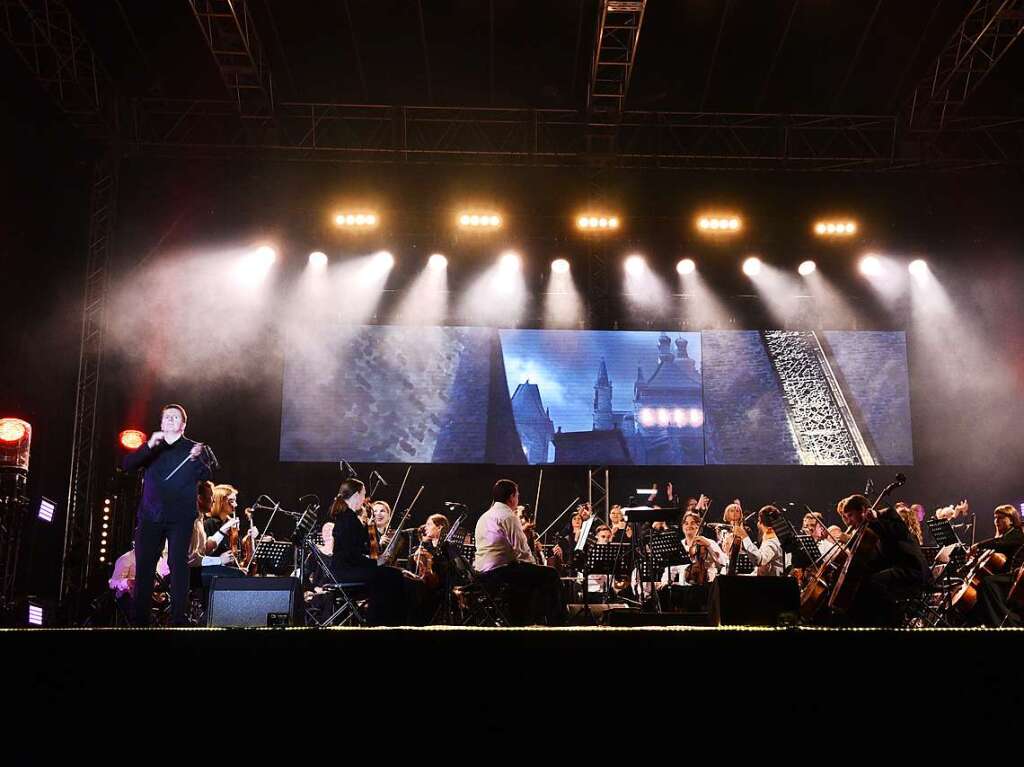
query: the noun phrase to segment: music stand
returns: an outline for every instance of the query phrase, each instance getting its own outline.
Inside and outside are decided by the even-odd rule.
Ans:
[[[795,537],[798,546],[792,553],[792,566],[796,568],[806,568],[811,566],[818,562],[823,555],[820,550],[816,541],[812,536],[802,533],[797,533]]]
[[[286,562],[293,549],[293,544],[289,541],[260,541],[256,546],[253,556],[253,563],[259,563],[260,572],[270,572],[276,575],[283,575],[290,574],[292,567]]]
[[[929,517],[924,521],[937,545],[941,548],[947,546],[961,543],[949,520],[940,519],[933,517]]]
[[[624,570],[629,572],[632,556],[624,550],[630,545],[625,543],[609,543],[605,544],[594,544],[587,547],[585,551],[586,558],[584,566],[585,580],[588,589],[583,593],[589,594],[589,575],[606,575],[603,603],[607,604],[611,595],[611,582],[617,575],[621,576]]]

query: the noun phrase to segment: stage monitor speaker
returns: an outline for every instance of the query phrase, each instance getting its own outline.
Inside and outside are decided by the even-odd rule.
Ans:
[[[210,588],[207,621],[208,627],[256,627],[301,625],[300,617],[303,604],[298,578],[285,577],[233,578],[215,577]]]
[[[799,615],[800,597],[799,587],[795,579],[790,577],[720,576],[711,584],[710,609],[711,625],[779,626],[795,624]]]

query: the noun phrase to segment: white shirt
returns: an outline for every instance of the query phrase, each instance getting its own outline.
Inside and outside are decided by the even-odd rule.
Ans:
[[[754,545],[749,537],[744,538],[742,543],[744,551],[750,556],[756,567],[756,575],[782,576],[784,568],[784,557],[779,539],[775,536],[764,536],[762,540],[760,547]]]
[[[708,582],[714,581],[719,573],[719,568],[724,569],[728,564],[728,557],[717,543],[712,541],[710,546],[711,558],[708,569]],[[693,585],[686,580],[686,574],[690,565],[677,565],[665,569],[661,582],[665,585],[669,584],[687,586]],[[684,538],[683,545],[685,549],[688,545]]]
[[[473,566],[478,572],[487,572],[517,561],[534,564],[535,560],[529,547],[519,519],[512,509],[504,503],[496,502],[480,517],[475,529],[476,551]]]

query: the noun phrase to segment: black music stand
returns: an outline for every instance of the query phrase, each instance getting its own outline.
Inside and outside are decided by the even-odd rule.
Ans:
[[[624,543],[615,543],[595,544],[586,547],[585,551],[584,578],[587,587],[584,598],[585,603],[589,594],[589,575],[607,575],[602,601],[605,605],[610,601],[611,593],[611,582],[617,576],[621,576],[624,571],[629,573],[632,559],[631,552],[626,551],[630,544]]]
[[[293,544],[289,541],[260,541],[256,546],[253,556],[253,562],[259,564],[260,573],[270,572],[276,575],[290,575],[292,570],[292,564],[289,560],[293,550]]]
[[[798,546],[792,553],[792,566],[795,568],[806,568],[815,564],[823,556],[817,542],[812,536],[801,533],[797,533],[795,537],[797,542]]]

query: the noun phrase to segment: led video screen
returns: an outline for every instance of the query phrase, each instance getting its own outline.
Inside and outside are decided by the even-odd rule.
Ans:
[[[288,344],[284,373],[280,456],[283,461],[617,465],[911,465],[912,457],[906,334],[896,331],[704,331],[700,332],[526,330],[469,327],[347,326]]]

